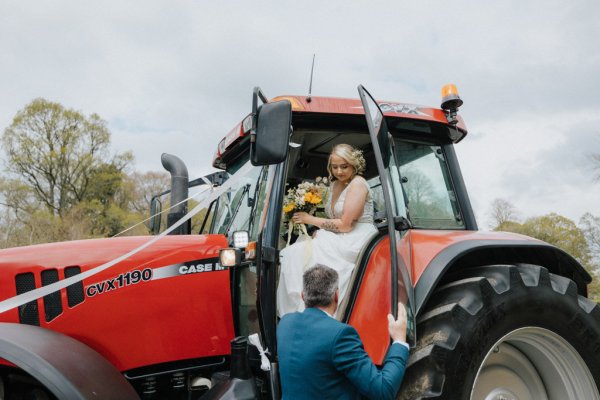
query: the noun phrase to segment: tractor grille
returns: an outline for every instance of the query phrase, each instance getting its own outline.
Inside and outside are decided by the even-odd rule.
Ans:
[[[81,281],[74,284],[70,285],[66,288],[67,294],[68,306],[72,307],[83,302],[84,300],[84,293],[83,282]],[[65,278],[71,277],[81,273],[81,267],[77,266],[66,267],[64,272],[65,274]]]
[[[62,305],[61,300],[60,291],[55,291],[43,297],[44,303],[45,317],[47,322],[52,320],[62,313]],[[41,276],[42,285],[45,286],[49,285],[58,281],[58,271],[55,269],[50,269],[42,271]]]
[[[62,297],[60,291],[55,291],[43,297],[44,313],[45,321],[48,322],[62,314],[63,310]],[[18,307],[20,323],[40,326],[40,313],[37,300],[35,300]],[[66,289],[68,307],[74,307],[84,301],[84,291],[83,282],[78,282],[68,286]],[[36,289],[36,285],[34,273],[23,273],[15,276],[16,292],[20,294]],[[47,269],[40,272],[40,277],[42,286],[46,286],[59,281],[59,271],[56,269]],[[78,266],[72,266],[64,268],[64,276],[67,278],[80,274],[82,269]]]
[[[20,323],[40,326],[37,301],[35,300],[18,307]],[[35,289],[35,279],[33,273],[24,273],[15,276],[16,288],[17,294],[21,294]]]

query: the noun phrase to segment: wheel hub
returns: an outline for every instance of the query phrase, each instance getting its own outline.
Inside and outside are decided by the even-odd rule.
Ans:
[[[546,329],[535,327],[519,328],[505,336],[495,344],[485,357],[476,377],[471,395],[471,400],[550,400],[571,398],[584,399],[600,399],[594,380],[584,361],[570,344],[560,336]]]
[[[508,389],[503,388],[501,389],[493,389],[490,393],[485,399],[486,400],[518,400],[518,397]]]

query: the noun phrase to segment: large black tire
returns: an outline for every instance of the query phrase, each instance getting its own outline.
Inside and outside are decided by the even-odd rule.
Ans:
[[[554,399],[600,399],[600,307],[595,303],[577,294],[575,282],[551,273],[541,266],[521,264],[517,265],[496,265],[467,270],[452,278],[452,282],[442,286],[435,291],[417,322],[418,345],[411,353],[407,371],[398,398],[410,400],[427,398],[471,400]]]

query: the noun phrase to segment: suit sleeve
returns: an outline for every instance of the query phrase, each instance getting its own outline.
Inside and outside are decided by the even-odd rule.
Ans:
[[[407,348],[397,343],[391,346],[385,359],[383,368],[380,370],[375,366],[365,350],[358,334],[352,326],[345,326],[337,336],[332,351],[332,359],[337,370],[343,373],[358,389],[361,394],[371,399],[394,399],[400,387],[404,374],[409,352]]]

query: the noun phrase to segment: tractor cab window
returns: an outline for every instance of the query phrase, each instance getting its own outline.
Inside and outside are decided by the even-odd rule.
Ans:
[[[266,186],[268,167],[254,167],[242,177],[235,174],[228,179],[236,181],[229,189],[218,198],[215,207],[215,213],[211,229],[211,233],[230,235],[236,231],[244,230],[249,232],[250,240],[253,241],[257,240],[260,219],[264,206],[266,195]]]
[[[218,198],[214,206],[214,216],[210,233],[223,234],[229,237],[233,232],[242,230],[248,231],[250,241],[256,241],[260,232],[262,222],[266,214],[269,167],[252,167],[247,173],[243,167],[227,171],[231,173],[235,171],[228,179],[235,182],[229,189]],[[257,283],[256,264],[243,264],[232,271],[232,296],[236,334],[246,336],[253,333],[259,332],[258,315],[256,307],[257,293]]]
[[[464,229],[464,224],[460,215],[460,211],[448,170],[442,146],[408,141],[395,138],[395,151],[406,204],[409,216],[414,227],[428,229]]]

